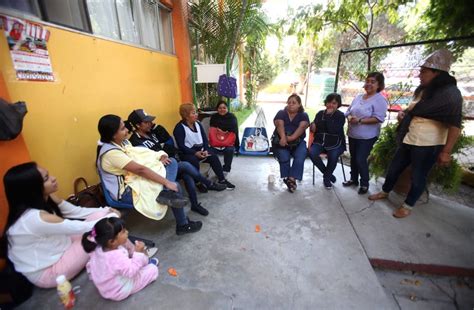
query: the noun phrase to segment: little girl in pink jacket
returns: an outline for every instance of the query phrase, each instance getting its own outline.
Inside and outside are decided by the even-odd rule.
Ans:
[[[128,231],[125,229],[123,220],[119,218],[105,218],[96,223],[92,231],[85,233],[82,238],[82,244],[85,250],[90,256],[90,260],[86,265],[90,278],[93,281],[102,297],[117,301],[122,300],[139,291],[158,278],[158,261],[156,258],[149,260],[145,252],[145,247],[143,242],[136,242],[135,247],[128,239]]]

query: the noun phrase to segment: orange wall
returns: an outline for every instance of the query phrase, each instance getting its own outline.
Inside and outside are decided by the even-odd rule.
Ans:
[[[173,31],[176,54],[179,60],[179,66],[181,90],[182,103],[189,102],[193,102],[192,90],[191,62],[190,43],[188,29],[188,23],[187,0],[176,0],[174,2],[172,14],[173,22]]]
[[[3,230],[8,214],[8,206],[5,195],[3,181],[3,177],[8,169],[19,164],[30,161],[30,159],[28,151],[22,136],[21,133],[18,137],[10,141],[0,141],[0,236],[3,232]],[[0,97],[8,101],[10,100],[6,86],[1,71],[0,73]],[[28,114],[24,117],[27,118]]]

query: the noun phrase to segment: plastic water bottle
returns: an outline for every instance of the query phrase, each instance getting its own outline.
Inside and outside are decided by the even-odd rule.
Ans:
[[[74,307],[75,301],[75,295],[72,289],[71,283],[68,281],[64,275],[61,275],[56,278],[57,287],[57,291],[61,301],[65,308],[66,309],[70,309]]]
[[[275,175],[273,174],[269,174],[268,177],[268,183],[270,184],[274,184],[275,182]]]

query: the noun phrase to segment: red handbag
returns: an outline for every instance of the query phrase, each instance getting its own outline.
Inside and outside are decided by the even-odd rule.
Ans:
[[[236,136],[234,132],[228,131],[224,131],[216,127],[210,127],[209,132],[209,143],[211,147],[226,147],[233,146],[235,142],[236,138]]]

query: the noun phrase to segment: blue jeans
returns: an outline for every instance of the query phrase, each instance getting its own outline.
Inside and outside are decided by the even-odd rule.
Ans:
[[[398,147],[393,159],[390,164],[385,181],[382,188],[384,192],[390,192],[393,188],[400,174],[411,164],[412,173],[411,178],[411,186],[408,194],[405,200],[405,203],[410,206],[414,206],[417,201],[420,197],[425,189],[428,174],[436,162],[439,155],[444,145],[430,146],[418,146],[403,144]]]
[[[325,150],[323,146],[319,144],[313,144],[310,149],[309,156],[315,166],[320,170],[323,175],[323,180],[329,181],[337,165],[338,158],[344,151],[344,146],[342,145],[335,149],[331,150]],[[327,153],[327,165],[324,164],[320,156],[321,153]]]
[[[213,154],[211,149],[210,153],[210,156],[206,158],[203,162],[208,163],[209,163],[213,171],[216,175],[217,176],[219,181],[221,181],[225,179],[223,172],[223,169],[219,159],[217,155]],[[184,154],[179,156],[182,160],[191,163],[199,172],[199,168],[200,160],[194,154]]]
[[[178,163],[178,178],[182,179],[184,183],[190,199],[191,205],[193,207],[197,206],[198,204],[195,182],[201,182],[208,187],[212,184],[208,179],[201,175],[199,171],[189,162],[182,161]]]
[[[351,162],[351,180],[358,183],[358,178],[360,174],[360,187],[369,187],[369,178],[368,157],[372,149],[375,142],[377,141],[378,137],[376,137],[369,139],[357,139],[349,137],[349,149],[351,157],[350,164]]]
[[[226,147],[222,149],[211,148],[214,153],[223,153],[224,160],[223,171],[226,172],[230,172],[231,168],[231,166],[235,150],[235,147],[233,146],[229,146],[231,147]]]
[[[290,148],[274,147],[274,153],[276,157],[279,162],[280,168],[280,174],[281,178],[291,177],[298,180],[302,180],[304,167],[304,162],[307,154],[306,145],[305,141],[303,139],[298,146],[294,148]],[[290,165],[291,157],[293,157],[293,161]]]
[[[169,158],[171,159],[171,163],[165,166],[166,172],[166,179],[170,181],[175,182],[177,177],[178,169],[178,162],[173,158]],[[183,208],[176,208],[170,207],[176,220],[177,225],[184,225],[188,223],[185,213]],[[126,203],[133,204],[133,197],[131,188],[127,186],[123,195],[120,201]],[[182,193],[181,187],[177,184],[179,192]],[[163,186],[163,190],[166,190]]]

